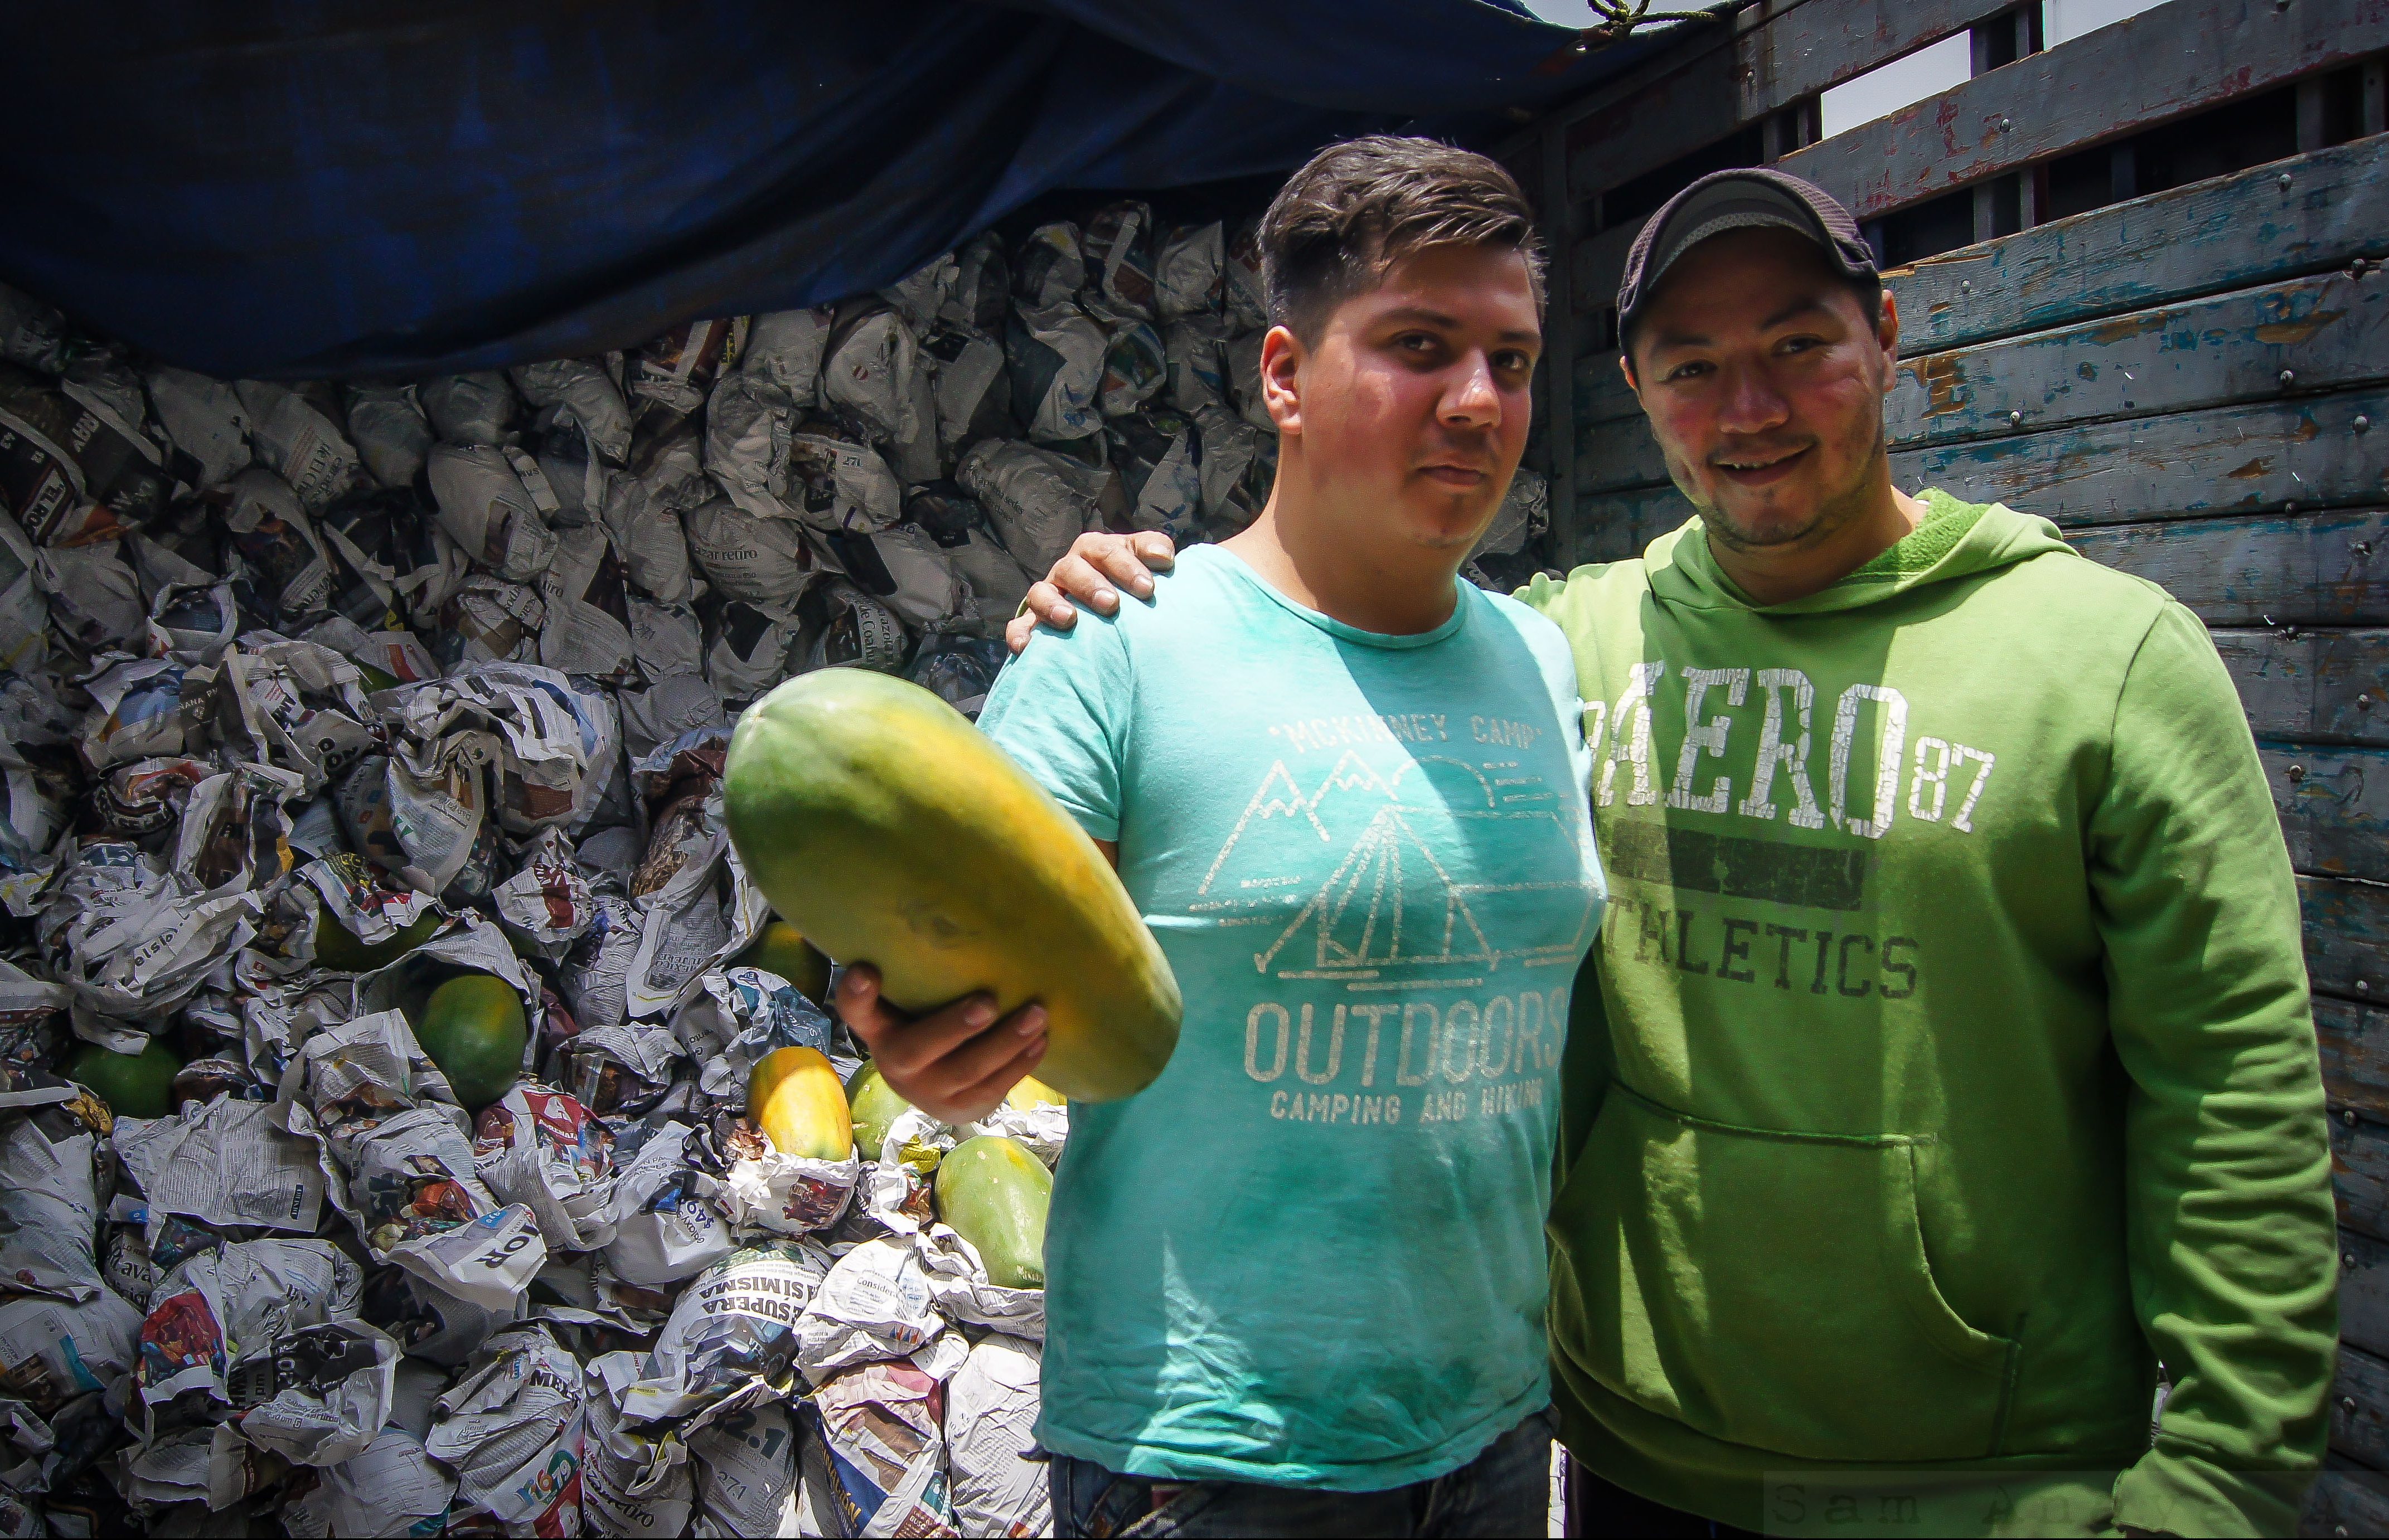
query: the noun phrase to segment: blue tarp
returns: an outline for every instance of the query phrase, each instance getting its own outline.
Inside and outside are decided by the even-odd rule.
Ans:
[[[1550,101],[1647,57],[1655,38],[1578,54],[1575,33],[1534,20],[1510,0],[69,0],[15,8],[0,81],[0,277],[172,362],[221,376],[296,377],[444,372],[627,347],[682,319],[822,303],[885,285],[1039,196],[1059,189],[1149,191],[1284,169],[1335,136]]]

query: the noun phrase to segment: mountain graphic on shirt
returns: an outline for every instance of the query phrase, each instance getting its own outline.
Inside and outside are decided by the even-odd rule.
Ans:
[[[1504,923],[1519,902],[1572,904],[1579,913],[1578,935],[1593,917],[1592,891],[1575,877],[1571,835],[1556,811],[1557,799],[1538,777],[1516,775],[1513,760],[1475,764],[1449,756],[1388,755],[1396,763],[1380,768],[1361,749],[1348,749],[1307,792],[1282,759],[1272,763],[1212,863],[1192,907],[1221,923],[1268,925],[1268,938],[1254,955],[1257,971],[1290,978],[1342,978],[1355,987],[1386,987],[1388,980],[1418,980],[1422,971],[1480,975],[1504,965],[1574,957],[1575,941],[1505,950],[1497,938],[1509,935],[1551,935],[1548,917],[1527,928]],[[1501,883],[1466,882],[1450,868],[1469,851],[1476,823],[1521,820],[1548,824],[1556,862],[1552,882],[1508,871]]]

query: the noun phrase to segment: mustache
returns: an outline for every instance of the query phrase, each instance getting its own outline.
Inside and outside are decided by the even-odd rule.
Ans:
[[[1820,441],[1816,437],[1804,435],[1795,439],[1767,439],[1740,441],[1713,450],[1706,457],[1706,463],[1713,467],[1763,465],[1787,458],[1816,446]]]

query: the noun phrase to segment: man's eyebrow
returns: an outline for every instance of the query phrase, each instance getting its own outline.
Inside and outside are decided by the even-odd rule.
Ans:
[[[1448,313],[1419,306],[1404,306],[1384,312],[1376,318],[1377,324],[1397,323],[1421,324],[1456,329],[1461,324],[1457,318]],[[1511,343],[1539,343],[1543,337],[1539,331],[1528,329],[1508,329],[1496,334],[1499,340]]]
[[[1821,297],[1811,295],[1795,300],[1761,322],[1757,330],[1769,331],[1807,313],[1829,312],[1829,308]],[[1653,338],[1653,348],[1712,346],[1714,340],[1706,334],[1677,331],[1662,331]]]

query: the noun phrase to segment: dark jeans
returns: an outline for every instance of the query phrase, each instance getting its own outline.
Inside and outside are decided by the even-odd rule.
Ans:
[[[1571,1540],[1757,1540],[1756,1533],[1738,1529],[1642,1497],[1603,1480],[1569,1456],[1565,1463],[1565,1534]]]
[[[1549,1412],[1539,1412],[1501,1436],[1471,1462],[1439,1478],[1376,1492],[1352,1493],[1222,1481],[1175,1483],[1118,1474],[1095,1463],[1055,1453],[1049,1467],[1055,1534],[1065,1540],[1110,1540],[1115,1537],[1366,1536],[1507,1537],[1544,1535],[1548,1531],[1550,1458],[1553,1424]]]

